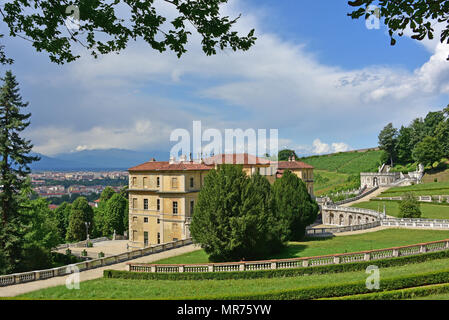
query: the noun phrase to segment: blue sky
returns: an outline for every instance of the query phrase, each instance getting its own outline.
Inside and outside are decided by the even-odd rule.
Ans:
[[[300,154],[316,154],[377,146],[377,134],[389,121],[398,127],[417,117],[423,117],[430,110],[439,110],[448,104],[449,84],[449,63],[445,59],[449,53],[448,47],[435,41],[419,42],[404,36],[392,48],[384,25],[379,30],[367,28],[364,21],[353,20],[346,15],[351,9],[344,1],[319,0],[315,1],[232,0],[224,13],[234,16],[243,13],[237,29],[244,34],[254,27],[258,38],[256,45],[248,52],[224,51],[213,57],[207,57],[202,53],[197,35],[191,38],[188,54],[178,60],[172,53],[158,54],[141,42],[132,43],[125,52],[93,59],[81,48],[77,48],[83,57],[78,61],[62,66],[52,64],[44,53],[36,53],[29,43],[19,39],[6,39],[7,51],[17,62],[11,67],[20,82],[24,99],[30,102],[32,124],[26,134],[35,144],[35,151],[49,155],[76,150],[106,148],[120,148],[138,150],[169,150],[173,143],[169,142],[170,133],[177,128],[191,129],[193,120],[201,120],[204,128],[279,129],[280,147],[286,146],[294,149]],[[160,7],[171,15],[169,7]]]

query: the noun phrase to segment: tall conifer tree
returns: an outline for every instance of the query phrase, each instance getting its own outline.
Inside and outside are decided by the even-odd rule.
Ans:
[[[0,233],[0,255],[3,256],[3,264],[0,268],[0,272],[10,272],[15,270],[21,259],[23,235],[24,234],[25,216],[20,214],[20,203],[19,199],[22,189],[26,186],[27,182],[26,178],[30,171],[29,164],[40,159],[37,157],[30,155],[32,145],[30,141],[25,139],[20,136],[21,132],[29,126],[30,113],[22,113],[22,109],[27,107],[29,103],[24,103],[19,92],[19,85],[11,71],[7,71],[5,77],[2,78],[3,84],[0,90],[0,185],[1,189],[0,196],[0,210],[1,214]]]

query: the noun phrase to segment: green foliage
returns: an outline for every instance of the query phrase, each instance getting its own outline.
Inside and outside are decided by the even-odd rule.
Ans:
[[[85,240],[87,235],[85,222],[90,223],[89,229],[93,228],[93,210],[87,201],[85,197],[78,197],[73,203],[71,207],[71,211],[69,220],[69,224],[66,236],[66,240],[71,242]]]
[[[422,141],[417,144],[413,150],[412,155],[414,159],[418,162],[422,163],[425,165],[433,165],[434,161],[439,161],[443,155],[442,150],[436,138],[431,136],[426,136]]]
[[[220,9],[229,0],[189,1],[178,0],[166,1],[173,8],[174,18],[170,22],[163,11],[156,7],[153,0],[133,1],[126,1],[127,6],[122,6],[121,1],[75,1],[79,11],[79,29],[69,30],[65,25],[65,21],[74,13],[75,9],[71,9],[68,4],[57,1],[38,1],[34,2],[15,0],[9,0],[4,3],[1,10],[3,19],[8,28],[8,34],[13,37],[22,37],[32,42],[37,51],[44,51],[48,53],[52,62],[61,63],[70,62],[79,58],[71,47],[75,44],[81,44],[95,57],[113,52],[118,53],[126,48],[131,40],[143,39],[152,48],[160,52],[171,50],[179,57],[187,51],[186,46],[191,35],[188,26],[193,26],[200,36],[203,50],[207,55],[216,54],[216,49],[248,50],[255,42],[254,29],[245,36],[240,37],[237,32],[232,30],[240,17],[232,19],[222,13]],[[2,48],[0,48],[0,62],[7,62]]]
[[[372,260],[371,261],[359,262],[299,268],[267,270],[223,272],[167,273],[134,272],[113,270],[105,270],[102,275],[106,278],[137,279],[142,280],[223,280],[231,279],[235,280],[242,279],[274,278],[279,277],[295,277],[307,275],[341,273],[356,271],[364,271],[369,266],[373,264]],[[398,266],[402,266],[435,260],[449,258],[449,251],[442,251],[416,255],[376,260],[376,265],[380,268],[386,268]]]
[[[288,161],[291,156],[294,156],[296,161],[298,158],[294,150],[289,149],[285,149],[278,152],[278,161]]]
[[[396,158],[396,146],[398,137],[398,133],[397,129],[393,127],[392,123],[389,123],[388,125],[384,127],[382,131],[380,132],[378,137],[379,141],[379,148],[385,152],[388,156],[388,158],[390,161],[391,166],[393,166],[393,162]]]
[[[281,226],[271,207],[271,187],[266,178],[256,174],[250,178],[242,170],[242,166],[228,165],[222,165],[216,170],[211,170],[205,178],[204,184],[199,194],[190,228],[191,235],[195,242],[201,245],[208,255],[211,261],[230,261],[257,258],[268,252],[279,250],[283,240],[283,234],[280,230]]]
[[[70,215],[71,209],[71,204],[67,203],[68,202],[63,202],[59,207],[55,209],[54,214],[57,220],[58,224],[58,228],[61,238],[61,239],[65,239],[67,232],[69,224]]]
[[[420,208],[420,204],[413,194],[409,192],[403,195],[402,200],[399,205],[399,215],[397,215],[401,218],[420,218],[422,214]]]
[[[0,185],[2,189],[0,193],[0,213],[1,217],[0,226],[0,258],[3,262],[0,266],[0,273],[8,273],[17,270],[23,258],[22,251],[24,243],[23,237],[26,231],[28,225],[27,216],[21,213],[22,205],[22,201],[26,199],[31,191],[29,187],[30,181],[26,178],[30,171],[29,166],[30,163],[40,159],[29,155],[32,149],[32,145],[30,141],[23,139],[20,135],[30,124],[29,119],[30,113],[26,114],[22,113],[22,109],[27,107],[28,103],[22,102],[22,98],[19,92],[19,85],[11,71],[7,71],[4,78],[2,78],[3,84],[0,89]],[[22,194],[20,193],[27,188],[27,191]]]
[[[411,38],[419,41],[423,40],[427,37],[431,41],[435,34],[433,20],[443,23],[443,27],[439,35],[440,43],[449,42],[449,20],[447,13],[449,10],[449,5],[447,1],[432,1],[420,0],[416,1],[400,0],[392,1],[382,0],[375,3],[379,8],[378,13],[371,12],[371,14],[377,14],[387,27],[391,39],[390,44],[395,46],[396,40],[393,35],[403,36],[405,31],[409,31],[412,33]],[[348,14],[354,19],[363,18],[367,17],[367,8],[375,1],[371,0],[356,0],[352,1],[348,1],[348,5],[359,8]]]
[[[274,209],[279,220],[283,222],[281,234],[287,238],[284,240],[302,240],[305,235],[305,228],[316,220],[319,209],[317,203],[313,200],[308,192],[304,182],[294,174],[288,170],[283,173],[281,178],[276,180],[273,185],[273,203]]]
[[[107,202],[103,212],[104,216],[103,234],[106,235],[112,234],[115,230],[117,234],[123,234],[125,230],[124,221],[128,217],[127,210],[127,200],[118,193],[114,193],[114,194]]]

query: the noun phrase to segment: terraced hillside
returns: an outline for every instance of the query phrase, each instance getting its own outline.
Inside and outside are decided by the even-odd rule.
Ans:
[[[326,155],[306,157],[299,159],[302,161],[315,167],[314,175],[315,177],[314,192],[318,196],[344,190],[358,188],[360,184],[359,179],[360,172],[375,172],[380,164],[380,158],[383,151],[375,150],[369,150],[361,152],[355,151]]]

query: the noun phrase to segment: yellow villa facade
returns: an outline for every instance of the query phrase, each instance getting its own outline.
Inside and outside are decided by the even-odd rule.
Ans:
[[[295,173],[306,183],[309,193],[313,196],[313,167],[300,162],[293,161],[277,162],[277,168],[273,170],[271,161],[245,154],[240,157],[236,155],[221,155],[205,159],[199,162],[187,161],[176,162],[172,161],[162,162],[153,160],[129,169],[129,243],[131,248],[142,248],[150,245],[190,238],[189,227],[195,204],[207,173],[212,169],[223,163],[241,164],[245,172],[249,175],[259,172],[265,175],[272,182],[287,169]]]

